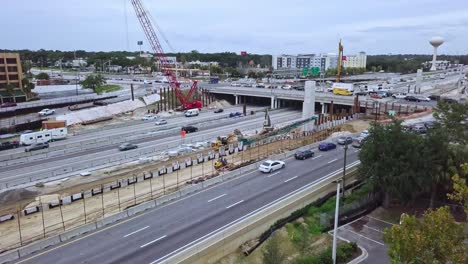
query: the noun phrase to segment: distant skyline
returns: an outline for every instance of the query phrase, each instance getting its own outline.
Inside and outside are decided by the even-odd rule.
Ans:
[[[468,54],[468,5],[465,0],[411,0],[376,1],[372,0],[338,1],[276,0],[238,1],[190,0],[167,1],[157,0],[143,0],[143,4],[147,7],[170,43],[175,50],[171,50],[160,35],[158,35],[165,52],[188,52],[192,50],[203,52],[244,52],[260,54],[337,53],[337,41],[342,38],[345,54],[354,54],[361,51],[371,54],[432,54],[432,48],[428,42],[432,36],[442,36],[446,41],[438,50],[439,54],[456,55]],[[143,51],[150,51],[150,47],[134,13],[130,0],[40,0],[3,0],[2,5],[2,14],[0,24],[7,25],[0,37],[0,49],[5,49],[115,51],[121,50],[138,51],[137,40],[144,40]]]

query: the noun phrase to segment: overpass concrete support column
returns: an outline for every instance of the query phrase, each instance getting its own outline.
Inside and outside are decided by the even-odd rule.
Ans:
[[[324,114],[328,112],[328,105],[325,103],[321,103],[321,113]]]
[[[305,84],[304,94],[304,98],[302,114],[302,119],[308,119],[312,118],[315,114],[315,94],[316,82],[314,81],[306,81]],[[312,130],[313,128],[313,122],[307,122],[305,126],[304,130]]]
[[[280,107],[280,99],[276,99],[275,102],[275,109],[281,108]]]
[[[275,96],[272,96],[271,99],[271,109],[275,109],[276,103],[275,104],[276,100]]]
[[[239,103],[239,96],[238,95],[234,95],[235,97],[235,105],[238,105]]]

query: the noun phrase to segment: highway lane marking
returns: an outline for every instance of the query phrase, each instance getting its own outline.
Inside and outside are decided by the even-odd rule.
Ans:
[[[356,153],[360,151],[360,149],[357,149],[353,152]]]
[[[245,201],[243,200],[241,200],[237,202],[226,207],[226,209],[230,209],[230,208],[235,206]]]
[[[391,225],[391,226],[396,225],[396,224],[383,220],[367,215],[365,216],[371,219],[385,223]]]
[[[284,181],[286,183],[297,178],[299,176],[295,176],[293,177],[288,179]]]
[[[368,240],[383,246],[384,246],[386,245],[382,243],[373,239],[367,237],[363,235],[348,229],[344,228],[345,229],[341,229],[349,232],[350,232],[356,235],[364,238]]]
[[[123,236],[125,238],[134,234],[141,231],[146,229],[150,227],[149,226],[145,226],[147,227],[144,227],[135,231],[130,233]]]
[[[221,195],[220,195],[207,201],[209,203],[222,197],[226,196],[227,194],[226,193]]]
[[[95,232],[86,235],[70,241],[64,243],[56,247],[49,249],[38,254],[27,258],[16,263],[23,263],[30,260],[53,251],[61,248],[89,237],[103,232],[107,230],[121,225],[148,214],[140,214],[130,218],[117,223],[115,223],[110,226],[100,229]],[[213,186],[180,199],[163,205],[163,206],[157,208],[152,212],[157,211],[176,203],[181,202],[195,196],[220,186],[245,177],[258,171],[254,169],[253,171],[246,173],[241,176],[233,178],[223,182],[219,185],[215,185]]]
[[[328,160],[327,164],[333,163],[334,162],[338,160],[339,159],[334,159],[329,161]]]
[[[111,149],[104,151],[102,152],[112,152],[109,154],[107,154],[98,158],[95,157],[84,160],[82,158],[89,155],[94,155],[97,153],[90,153],[76,157],[70,159],[75,159],[66,165],[73,165],[77,163],[80,163],[88,161],[94,161],[98,159],[106,158],[110,158],[117,155],[122,153],[116,153]],[[134,151],[140,151],[143,149],[147,149],[162,145],[167,145],[174,142],[180,141],[180,139],[175,139],[173,140],[167,141],[159,143],[138,149],[139,150],[130,151],[130,153],[134,153]],[[36,173],[46,171],[52,171],[59,168],[63,168],[64,164],[61,164],[37,171],[37,170],[33,172]],[[204,133],[198,133],[188,137],[189,139],[194,137],[198,137],[206,135],[213,133],[214,132],[209,130]],[[259,120],[252,119],[247,121],[241,124],[245,126]],[[234,124],[223,127],[224,130],[227,130],[228,127],[233,127],[240,124]],[[28,175],[32,174],[32,172],[27,173],[17,172],[24,177]],[[43,165],[34,165],[28,168],[40,167],[44,167],[44,163]],[[280,113],[277,115],[282,115],[281,117],[282,119],[284,114],[286,116],[292,113]],[[17,176],[13,177],[5,177],[1,180],[16,178]],[[7,171],[10,173],[14,173],[16,169]],[[160,141],[163,139],[158,139],[154,141]],[[172,138],[176,138],[176,136],[172,136]],[[58,162],[63,161],[62,159]],[[138,145],[142,143],[136,144]]]
[[[384,232],[375,228],[370,227],[366,225],[362,225],[367,228],[375,231],[381,233],[382,233]]]
[[[188,251],[201,241],[205,240],[215,235],[220,231],[249,217],[259,214],[263,210],[274,205],[279,202],[293,195],[319,183],[323,182],[327,180],[332,176],[342,171],[342,168],[331,173],[304,186],[273,201],[231,222],[203,236],[181,247],[150,263],[150,264],[154,264],[169,259],[180,252]],[[359,164],[360,164],[360,161],[356,161],[346,166],[350,168]]]
[[[281,172],[275,172],[277,173],[273,173],[267,176],[267,178],[274,176],[279,174]]]
[[[320,156],[317,156],[313,158],[312,159],[312,160],[322,157],[322,155],[318,155]]]
[[[147,246],[160,240],[165,238],[167,236],[165,235],[163,236],[162,236],[145,244],[141,245],[140,248],[146,247]]]
[[[18,261],[17,263],[23,263],[30,260],[46,254],[53,251],[61,248],[89,237],[103,232],[112,228],[114,228],[146,215],[151,212],[157,211],[176,203],[181,202],[194,196],[206,192],[210,190],[218,187],[222,185],[227,184],[233,181],[241,179],[251,174],[258,172],[257,170],[253,170],[242,175],[228,180],[223,182],[219,185],[215,185],[190,195],[183,198],[163,205],[152,210],[147,213],[137,215],[117,223],[114,223],[108,227],[102,228],[96,231],[83,236],[64,243],[53,248],[44,251],[32,256],[28,257],[23,260]],[[185,248],[209,235],[208,234],[172,252],[161,258],[165,258],[171,254],[177,251],[183,250]],[[360,163],[359,160],[347,165],[347,169]],[[333,174],[342,170],[340,169],[326,176],[321,178],[323,180]],[[286,159],[287,160],[294,158],[293,156]],[[310,184],[314,183],[320,180],[318,180]],[[225,226],[233,224],[231,223]],[[213,233],[218,230],[216,230],[211,233]],[[303,188],[308,185],[301,187]],[[156,263],[156,261],[152,263]]]

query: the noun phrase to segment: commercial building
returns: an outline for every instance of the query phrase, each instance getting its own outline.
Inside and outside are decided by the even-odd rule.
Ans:
[[[343,67],[346,68],[366,68],[366,66],[367,56],[365,52],[360,52],[356,55],[350,55],[344,56],[343,61]]]
[[[0,53],[0,103],[9,102],[23,102],[27,100],[26,95],[21,88],[23,87],[22,82],[23,77],[21,64],[20,57],[18,53]]]
[[[326,54],[315,54],[281,55],[277,55],[272,57],[272,64],[274,71],[278,73],[278,75],[283,75],[282,73],[289,75],[293,74],[297,72],[302,72],[302,69],[307,68],[311,68],[316,67],[320,68],[320,72],[325,72],[329,69],[337,68],[338,62],[338,55],[331,53]],[[361,52],[356,55],[343,56],[343,68],[366,68],[367,56],[365,52]]]

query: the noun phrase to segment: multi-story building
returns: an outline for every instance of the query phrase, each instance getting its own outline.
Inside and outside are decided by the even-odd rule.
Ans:
[[[345,60],[343,60],[343,67],[346,68],[366,68],[366,66],[367,56],[365,52],[360,52],[356,55],[347,55]]]
[[[23,77],[21,64],[20,57],[18,53],[0,53],[0,103],[9,102],[22,102],[26,101],[26,95],[22,89],[22,81]]]
[[[327,67],[327,55],[305,54],[300,54],[296,55],[285,55],[273,56],[272,66],[275,70],[282,69],[300,69],[307,68],[316,67],[320,68],[321,73],[322,72],[326,71]]]

